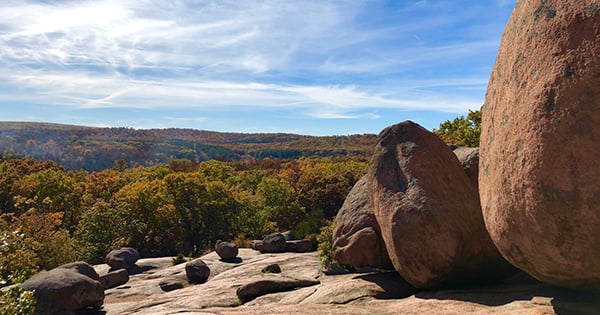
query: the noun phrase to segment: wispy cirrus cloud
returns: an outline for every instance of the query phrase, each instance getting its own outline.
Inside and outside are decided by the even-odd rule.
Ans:
[[[62,1],[7,0],[0,4],[0,102],[32,102],[78,109],[122,108],[151,109],[188,108],[217,110],[222,108],[295,109],[301,116],[325,119],[379,119],[378,109],[445,111],[459,113],[480,105],[505,17],[497,18],[478,1],[469,0],[467,5],[434,0],[407,2],[361,0],[353,1],[233,1],[138,0]],[[481,30],[477,32],[459,28],[465,21],[472,21],[469,27]],[[498,0],[500,6],[508,6],[510,2]]]

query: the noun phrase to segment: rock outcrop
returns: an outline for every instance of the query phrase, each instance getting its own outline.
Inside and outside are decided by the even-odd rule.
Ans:
[[[367,177],[363,176],[354,186],[345,200],[335,219],[335,226],[334,230],[332,251],[334,259],[341,264],[356,267],[371,267],[383,269],[394,269],[390,260],[381,235],[379,224],[378,224],[370,202],[367,187]]]
[[[107,265],[109,265],[113,270],[124,269],[131,269],[135,267],[135,264],[140,257],[139,253],[136,249],[129,247],[124,247],[117,249],[113,250],[107,254],[105,260]]]
[[[172,266],[170,257],[140,259],[138,265],[150,265],[156,268],[132,276],[127,285],[107,290],[104,308],[97,314],[116,315],[197,314],[215,315],[256,314],[287,314],[298,315],[311,314],[358,315],[381,314],[471,314],[475,315],[490,314],[596,314],[600,304],[596,296],[578,294],[541,283],[531,278],[515,279],[494,285],[479,288],[417,291],[394,272],[376,273],[360,273],[326,276],[319,273],[320,268],[316,252],[298,254],[294,253],[262,254],[254,250],[241,248],[239,253],[242,263],[236,264],[225,262],[214,252],[201,257],[212,270],[209,280],[201,285],[188,285],[175,291],[167,292],[160,289],[159,283],[185,278],[184,264]],[[242,305],[236,293],[238,287],[266,279],[275,279],[280,276],[283,281],[294,279],[320,281],[316,285],[262,295]],[[261,270],[271,264],[280,264],[282,274],[261,274]],[[101,274],[108,267],[100,264],[97,268]]]
[[[432,133],[412,122],[408,121],[387,128],[381,132],[367,176],[367,184],[375,215],[381,229],[381,234],[394,267],[406,281],[418,288],[426,288],[465,284],[490,280],[504,276],[512,268],[499,254],[485,229],[476,186],[470,181],[456,157],[445,143]]]
[[[600,169],[600,58],[600,2],[594,1],[531,0],[518,2],[503,35],[497,59],[490,80],[483,109],[480,154],[480,192],[485,222],[492,238],[500,251],[511,263],[541,280],[557,285],[576,288],[600,288]]]
[[[36,314],[51,314],[81,310],[87,308],[97,308],[101,307],[104,301],[104,291],[101,284],[97,279],[98,275],[91,266],[84,266],[80,263],[68,265],[64,268],[60,267],[47,271],[42,272],[34,276],[23,283],[22,287],[27,290],[34,291],[34,296],[36,300],[36,304],[35,308]],[[95,272],[90,273],[90,270]]]

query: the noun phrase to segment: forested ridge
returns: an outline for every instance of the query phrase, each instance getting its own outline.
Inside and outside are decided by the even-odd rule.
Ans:
[[[168,162],[173,159],[186,159],[197,162],[215,159],[222,160],[260,159],[269,158],[292,159],[314,156],[347,156],[370,157],[376,141],[376,135],[370,134],[339,136],[325,136],[319,137],[280,133],[225,133],[191,129],[171,128],[167,129],[100,128],[46,123],[18,122],[0,122],[0,153],[21,157],[28,156],[43,160],[51,160],[59,163],[69,170],[83,169],[89,171],[98,171],[112,167],[115,160],[123,160],[129,165],[137,165],[150,166]]]

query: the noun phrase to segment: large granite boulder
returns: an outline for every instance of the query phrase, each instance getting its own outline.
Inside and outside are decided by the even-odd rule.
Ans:
[[[394,269],[390,260],[381,235],[380,229],[372,209],[369,199],[367,187],[367,177],[363,176],[354,186],[346,198],[335,219],[335,226],[334,230],[332,251],[334,259],[341,264],[356,267],[371,267],[383,269]]]
[[[97,308],[101,307],[104,301],[104,291],[100,282],[85,274],[88,272],[79,273],[77,268],[63,268],[59,267],[51,270],[42,272],[34,276],[23,283],[22,287],[26,290],[34,291],[34,296],[36,300],[35,310],[37,314],[52,314],[62,312],[70,312],[90,308]]]
[[[484,226],[477,189],[467,176],[458,160],[447,145],[431,132],[410,121],[407,121],[387,128],[381,132],[367,176],[367,186],[381,233],[391,260],[395,268],[406,281],[418,288],[427,288],[486,281],[505,276],[510,267],[497,251]]]
[[[480,154],[480,193],[485,222],[491,236],[499,250],[511,263],[540,280],[560,286],[573,287],[600,288],[600,189],[600,3],[585,1],[530,0],[518,2],[503,35],[497,59],[490,80],[483,109]]]
[[[106,263],[114,270],[123,269],[129,269],[135,267],[135,263],[136,263],[140,256],[137,250],[133,248],[129,247],[123,247],[118,249],[114,250],[108,253],[105,258]]]

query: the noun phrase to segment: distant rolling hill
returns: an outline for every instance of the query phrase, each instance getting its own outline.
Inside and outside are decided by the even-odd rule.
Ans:
[[[103,128],[48,123],[26,122],[0,122],[0,154],[16,156],[28,156],[44,160],[52,160],[60,163],[68,169],[84,169],[89,171],[100,170],[112,167],[114,161],[122,159],[133,165],[153,165],[167,162],[173,159],[188,159],[194,161],[201,161],[213,159],[230,160],[276,158],[293,159],[305,156],[339,156],[370,157],[376,142],[376,135],[370,134],[339,136],[326,136],[320,137],[281,133],[226,133],[180,128],[162,129]]]

